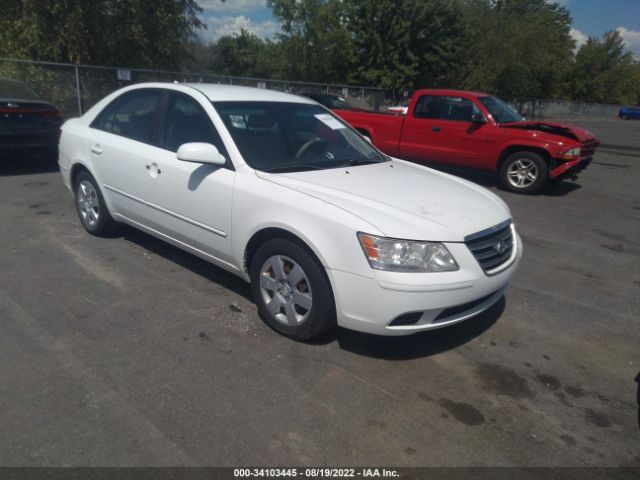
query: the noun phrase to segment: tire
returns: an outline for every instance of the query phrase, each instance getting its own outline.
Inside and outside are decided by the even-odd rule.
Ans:
[[[305,341],[325,333],[336,325],[336,317],[334,297],[324,268],[314,256],[306,248],[288,239],[279,238],[266,241],[255,253],[250,269],[251,287],[254,299],[260,316],[267,325],[281,334],[296,340]]]
[[[549,169],[545,160],[539,155],[533,152],[527,151],[520,151],[512,154],[505,160],[501,166],[499,174],[502,186],[508,190],[519,193],[528,194],[532,194],[540,191],[549,179]]]
[[[82,225],[89,234],[102,237],[112,235],[117,230],[117,224],[111,216],[108,210],[102,194],[95,180],[90,173],[86,171],[82,171],[77,176],[74,183],[74,197],[76,209]]]
[[[621,119],[627,121],[625,120],[629,120],[629,116],[625,115],[623,115],[622,114]]]

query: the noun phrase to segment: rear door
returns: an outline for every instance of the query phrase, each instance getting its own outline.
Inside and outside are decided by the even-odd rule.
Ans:
[[[191,96],[178,92],[171,92],[168,96],[160,124],[158,146],[148,177],[153,183],[149,199],[160,232],[225,262],[229,262],[231,258],[231,216],[232,196],[235,172],[222,141],[204,106]],[[226,166],[186,162],[177,159],[176,152],[181,145],[192,142],[203,142],[213,144],[227,159]]]
[[[461,166],[472,166],[478,163],[480,157],[481,139],[483,125],[476,125],[471,122],[471,114],[480,111],[471,99],[460,96],[452,96],[427,94],[421,96],[416,102],[414,109],[407,117],[404,125],[400,147],[400,155],[404,158]]]
[[[156,155],[158,149],[153,145],[158,113],[163,91],[154,89],[142,89],[128,92],[119,97],[102,111],[91,125],[86,141],[86,145],[103,192],[109,198],[113,215],[120,215],[147,226],[149,212],[145,202],[149,201],[151,182],[149,172],[151,161]]]

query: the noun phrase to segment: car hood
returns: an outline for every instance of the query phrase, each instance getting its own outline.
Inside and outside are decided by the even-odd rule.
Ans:
[[[395,159],[390,162],[336,169],[274,174],[257,171],[259,178],[299,191],[347,211],[369,223],[385,236],[406,239],[461,242],[466,236],[493,226],[510,218],[509,209],[503,201],[489,191],[470,182],[424,167]]]
[[[512,128],[519,129],[542,132],[547,134],[559,136],[572,139],[582,143],[594,140],[596,139],[595,135],[590,131],[575,125],[552,122],[536,121],[522,121],[520,122],[516,122],[500,124],[500,127],[505,128]]]

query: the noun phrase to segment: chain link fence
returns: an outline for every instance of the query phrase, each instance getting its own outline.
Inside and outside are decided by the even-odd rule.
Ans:
[[[118,89],[131,84],[146,82],[178,82],[209,83],[257,87],[294,93],[327,93],[337,95],[347,100],[350,104],[364,109],[377,110],[381,109],[385,102],[385,91],[381,89],[353,86],[229,76],[224,76],[207,73],[194,73],[68,64],[0,58],[0,78],[11,78],[25,83],[45,99],[61,109],[66,118],[79,116],[105,96]]]
[[[587,120],[592,119],[597,120],[612,119],[617,117],[619,109],[623,106],[611,104],[599,104],[571,101],[553,100],[529,98],[506,99],[514,108],[530,120],[542,120],[546,119]]]
[[[0,58],[0,77],[22,81],[63,111],[64,116],[68,118],[80,115],[108,94],[120,88],[134,83],[149,82],[199,82],[257,87],[296,93],[327,93],[340,96],[354,106],[369,110],[382,111],[394,103],[391,93],[377,88],[243,77],[218,75],[207,73],[191,73],[141,69],[80,65]],[[550,100],[530,98],[505,99],[528,119],[562,119],[578,121],[588,119],[610,119],[617,115],[620,105],[593,104],[581,102]],[[408,97],[403,102],[408,103]]]

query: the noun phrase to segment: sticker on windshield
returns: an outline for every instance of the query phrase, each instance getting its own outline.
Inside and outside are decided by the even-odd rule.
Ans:
[[[342,129],[347,127],[335,118],[329,114],[316,114],[315,117],[326,125],[333,130]]]

